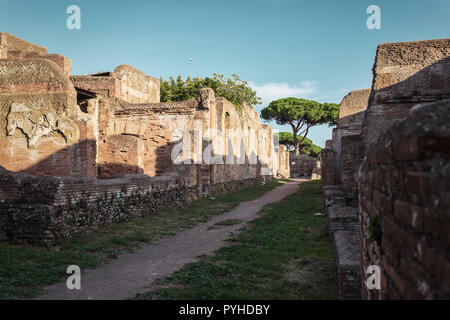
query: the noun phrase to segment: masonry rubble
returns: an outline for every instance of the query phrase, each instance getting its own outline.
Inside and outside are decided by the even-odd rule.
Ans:
[[[345,97],[341,104],[338,124],[321,155],[326,208],[335,249],[339,294],[342,299],[446,299],[450,298],[450,171],[450,39],[382,44],[378,46],[374,67],[372,88],[354,91]],[[376,265],[381,269],[381,289],[370,289],[366,284],[368,267]]]
[[[120,65],[113,71],[81,76],[71,76],[71,60],[60,55],[48,54],[46,48],[28,42],[6,33],[0,33],[0,128],[0,190],[0,239],[12,241],[47,242],[82,232],[90,231],[109,224],[147,215],[167,206],[179,205],[202,196],[218,194],[245,187],[255,182],[277,176],[289,177],[289,155],[284,146],[275,145],[272,127],[261,123],[258,113],[252,108],[245,105],[240,109],[208,88],[201,89],[196,99],[170,103],[160,103],[160,81],[128,65]]]

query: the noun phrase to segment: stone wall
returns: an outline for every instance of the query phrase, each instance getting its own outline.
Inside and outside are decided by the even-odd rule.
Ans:
[[[75,174],[91,176],[96,176],[95,159],[95,147],[92,143],[95,138],[95,110],[88,110],[92,113],[82,113],[77,105],[76,92],[69,79],[55,63],[48,60],[31,58],[32,59],[6,59],[0,60],[0,127],[4,129],[0,131],[0,164],[9,170],[27,172],[37,175],[49,174],[56,175],[71,175]]]
[[[293,155],[290,155],[290,162],[291,176],[296,177],[303,176],[307,177],[311,177],[315,168],[317,167],[317,163],[318,159],[316,158],[301,154],[297,156]]]
[[[361,135],[357,134],[352,135],[344,135],[341,139],[341,153],[339,166],[341,175],[341,187],[347,200],[347,203],[357,207],[358,192],[357,185],[357,175],[359,167],[361,164],[363,156],[363,148],[361,139]]]
[[[71,73],[72,67],[72,61],[66,57],[59,54],[48,54],[47,49],[44,47],[31,43],[7,33],[0,33],[0,59],[4,59],[11,58],[20,59],[27,58],[25,59],[35,58],[46,59],[55,62],[63,71],[68,77]]]
[[[370,92],[370,89],[364,89],[360,90],[356,90],[351,92],[343,98],[339,108],[339,118],[337,122],[337,127],[333,131],[333,143],[334,161],[335,183],[345,185],[341,180],[349,180],[353,177],[341,177],[341,163],[342,137],[349,135],[356,135],[361,133],[362,124],[364,117],[365,110],[367,109]],[[346,174],[352,174],[352,172],[347,171]],[[342,155],[346,158],[350,157],[347,155]],[[362,153],[360,157],[362,161]],[[354,173],[356,173],[355,169]]]
[[[138,70],[131,66],[127,65],[120,65],[112,72],[107,72],[83,76],[72,76],[71,79],[76,88],[92,91],[105,97],[116,98],[132,104],[160,103],[160,83],[158,79],[145,75],[142,71]]]
[[[377,142],[370,146],[362,166],[359,178],[362,260],[362,270],[366,270],[369,265],[380,265],[382,272],[381,290],[369,290],[363,285],[362,290],[364,298],[375,299],[450,299],[450,236],[450,100],[441,102],[419,105],[410,110],[408,117],[380,135]]]
[[[443,99],[450,98],[450,39],[382,44],[378,46],[373,72],[373,81],[369,104],[364,119],[362,135],[364,145],[368,145],[377,139],[378,135],[384,131],[398,119],[406,117],[410,108],[419,103],[438,101]]]
[[[178,206],[202,196],[206,193],[210,195],[219,195],[234,190],[242,189],[258,181],[258,179],[237,180],[209,185],[186,186],[179,183],[175,177],[166,176],[150,178],[144,175],[126,175],[112,179],[96,180],[85,177],[75,176],[54,177],[50,176],[38,177],[22,173],[13,173],[0,167],[0,240],[19,242],[27,241],[33,243],[51,242],[57,239],[69,237],[78,233],[92,231],[112,223],[127,221],[134,218],[147,216],[159,211]]]
[[[46,48],[29,42],[14,36],[14,35],[8,33],[0,32],[0,59],[4,59],[8,58],[15,57],[22,54],[32,54],[45,55],[48,53]]]
[[[127,65],[120,65],[114,71],[113,76],[120,80],[121,85],[120,98],[131,103],[149,103],[160,102],[160,81],[157,79],[150,76],[146,76],[143,72]]]
[[[326,186],[332,185],[335,185],[334,158],[334,152],[332,148],[332,140],[327,140],[326,143],[325,148],[322,149],[321,156],[321,164],[322,182],[322,186],[323,190]]]

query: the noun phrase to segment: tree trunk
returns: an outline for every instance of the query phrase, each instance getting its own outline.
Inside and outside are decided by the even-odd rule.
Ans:
[[[302,140],[298,142],[299,144],[299,152],[301,151],[300,148],[300,144],[301,146],[303,142],[306,138],[308,134],[309,130],[310,127],[308,126],[306,130],[305,129],[304,134]]]
[[[295,155],[298,156],[300,152],[300,145],[297,134],[297,131],[294,130],[293,134],[293,138],[295,149]]]

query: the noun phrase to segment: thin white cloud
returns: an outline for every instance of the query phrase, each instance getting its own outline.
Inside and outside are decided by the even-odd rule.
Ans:
[[[319,102],[329,102],[340,103],[344,96],[348,94],[351,91],[348,89],[341,89],[339,90],[329,91],[321,93],[313,98],[313,100],[315,100]]]
[[[258,85],[253,82],[249,82],[249,85],[257,92],[258,96],[262,98],[263,104],[267,104],[274,100],[288,97],[309,98],[313,96],[318,93],[319,86],[318,82],[314,81],[304,81],[295,85],[291,85],[285,82],[281,83],[267,83],[262,85]]]

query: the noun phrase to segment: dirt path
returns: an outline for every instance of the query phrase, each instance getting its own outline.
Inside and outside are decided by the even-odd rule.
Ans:
[[[254,200],[242,203],[233,210],[212,219],[193,228],[164,239],[157,244],[144,246],[131,253],[121,255],[116,259],[95,269],[82,271],[81,280],[81,290],[68,290],[65,281],[45,288],[44,294],[37,299],[73,300],[102,299],[112,300],[133,298],[139,292],[147,292],[151,290],[152,283],[157,279],[163,278],[178,270],[186,264],[196,261],[198,256],[211,253],[223,246],[226,239],[230,237],[231,233],[240,229],[248,222],[258,217],[257,213],[263,206],[273,202],[277,202],[296,191],[298,184],[306,180],[297,179],[274,189]],[[209,228],[218,223],[230,219],[238,219],[243,221],[238,224]]]

